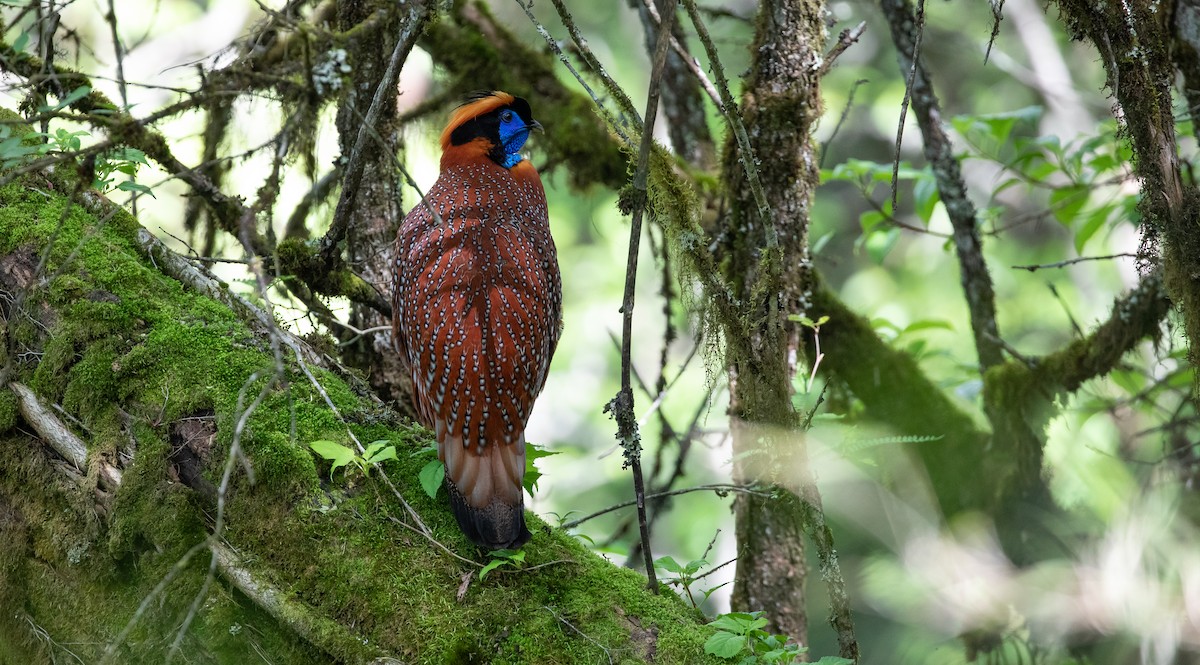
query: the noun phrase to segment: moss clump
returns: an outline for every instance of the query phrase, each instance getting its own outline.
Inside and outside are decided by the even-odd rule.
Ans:
[[[9,391],[5,390],[0,392],[0,434],[7,432],[15,425],[18,414],[18,409],[17,400],[14,394]]]
[[[208,569],[210,555],[203,550],[184,566],[179,557],[209,535],[215,507],[174,479],[172,429],[181,419],[211,416],[216,433],[203,452],[206,479],[216,486],[242,412],[239,407],[257,397],[276,368],[266,340],[246,328],[230,311],[163,276],[138,252],[131,220],[117,212],[106,224],[66,202],[11,185],[0,189],[0,252],[28,248],[40,256],[50,236],[48,283],[31,290],[25,309],[41,318],[48,334],[27,336],[43,353],[40,361],[16,364],[16,376],[78,420],[93,456],[133,450],[119,489],[98,518],[95,477],[75,483],[58,476],[35,440],[11,433],[0,445],[0,510],[6,500],[26,517],[21,528],[0,516],[0,532],[14,536],[0,544],[0,572],[5,571],[3,595],[18,599],[31,621],[57,641],[76,643],[78,657],[94,662],[149,592],[169,574],[176,576],[118,652],[120,662],[160,662]],[[314,375],[346,421],[339,420],[303,372],[288,364],[243,426],[241,442],[256,482],[238,470],[229,491],[224,536],[252,574],[276,589],[278,611],[301,635],[221,584],[213,586],[184,644],[214,662],[239,662],[258,645],[280,663],[363,662],[387,652],[414,663],[456,662],[468,653],[496,663],[592,662],[603,658],[598,642],[624,663],[644,660],[630,648],[631,620],[659,631],[655,663],[702,663],[706,631],[677,597],[647,595],[642,577],[592,555],[573,539],[531,518],[535,539],[526,549],[530,571],[504,571],[471,583],[461,603],[456,594],[464,576],[479,569],[447,555],[398,522],[409,518],[386,484],[355,474],[328,479],[328,464],[313,457],[304,444],[320,437],[348,441],[347,426],[360,441],[388,440],[402,451],[388,473],[440,542],[469,558],[479,553],[462,538],[442,496],[431,500],[419,488],[415,476],[426,460],[406,453],[430,443],[427,431],[399,425],[393,413],[356,393],[336,376],[313,367]],[[26,622],[0,618],[0,657],[21,662],[44,657],[44,647]],[[0,425],[13,433],[14,407],[11,398],[0,398]],[[563,618],[591,639],[563,626]]]

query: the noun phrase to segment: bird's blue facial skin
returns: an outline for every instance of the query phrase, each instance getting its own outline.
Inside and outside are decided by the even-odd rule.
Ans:
[[[504,159],[500,164],[506,168],[511,168],[517,164],[523,159],[519,152],[525,143],[529,135],[531,127],[516,113],[510,110],[501,111],[499,129],[499,137],[505,153]]]

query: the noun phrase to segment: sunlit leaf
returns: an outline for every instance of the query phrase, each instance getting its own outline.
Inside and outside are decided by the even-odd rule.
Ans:
[[[684,568],[674,560],[673,557],[665,556],[654,561],[655,568],[660,568],[669,572],[678,574],[683,572]]]
[[[727,659],[735,656],[745,648],[746,640],[744,636],[722,631],[719,631],[710,637],[704,645],[705,653]]]
[[[1108,209],[1102,209],[1090,215],[1082,226],[1076,231],[1074,239],[1074,246],[1077,253],[1082,253],[1084,247],[1096,232],[1103,228],[1108,218]]]
[[[444,463],[440,460],[432,460],[425,465],[419,472],[419,481],[423,489],[428,496],[432,498],[436,496],[438,488],[443,484],[445,469]]]
[[[117,185],[117,190],[133,192],[149,195],[153,198],[156,198],[151,190],[148,186],[132,181],[125,181]]]
[[[930,175],[916,179],[913,190],[914,204],[915,211],[927,227],[930,222],[936,206],[940,201],[940,194],[935,179]]]
[[[365,459],[368,464],[378,463],[389,460],[394,460],[398,459],[394,445],[388,445],[371,454],[368,448],[368,454],[364,455]]]
[[[309,446],[314,452],[323,458],[332,462],[330,473],[331,478],[337,469],[348,464],[354,460],[355,456],[355,452],[350,448],[332,441],[324,440],[318,440],[310,443]]]
[[[1050,194],[1050,204],[1051,212],[1060,223],[1069,226],[1075,221],[1076,217],[1088,199],[1089,188],[1079,185],[1074,185],[1055,189]]]

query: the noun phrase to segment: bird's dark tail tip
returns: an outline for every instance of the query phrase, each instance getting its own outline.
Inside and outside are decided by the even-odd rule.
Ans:
[[[459,491],[452,481],[447,477],[445,483],[450,499],[450,504],[460,528],[470,541],[481,547],[493,550],[502,549],[515,549],[529,541],[532,535],[525,525],[523,501],[512,507],[494,498],[486,507],[478,508],[471,506]]]

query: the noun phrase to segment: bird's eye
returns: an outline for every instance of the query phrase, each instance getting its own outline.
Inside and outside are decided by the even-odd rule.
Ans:
[[[510,111],[505,111],[501,116],[502,121],[506,123],[512,121],[513,117],[513,113]]]

